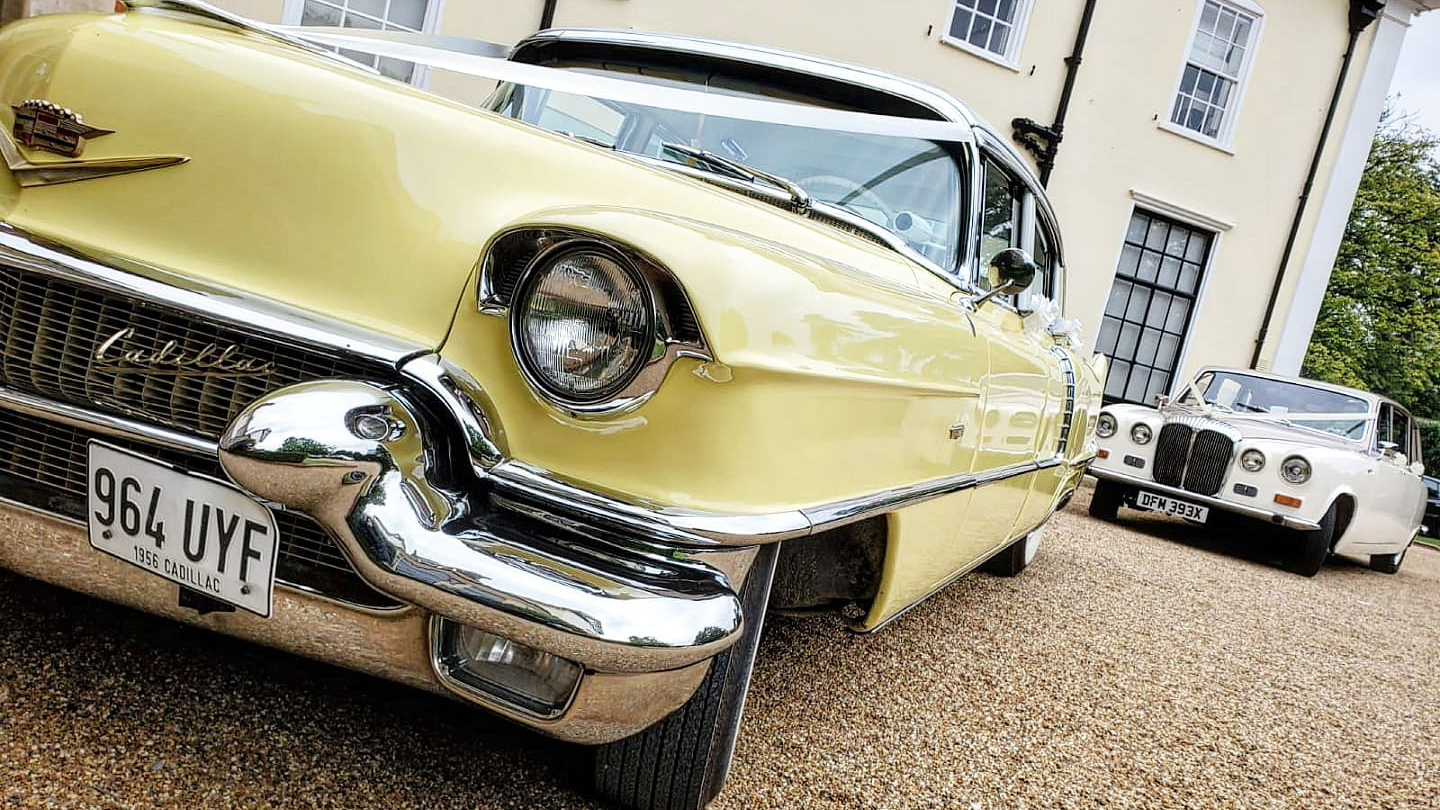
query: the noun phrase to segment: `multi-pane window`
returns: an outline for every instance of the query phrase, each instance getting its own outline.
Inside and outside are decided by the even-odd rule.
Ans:
[[[1213,139],[1224,140],[1237,103],[1239,90],[1250,61],[1258,28],[1256,15],[1216,0],[1204,0],[1170,116],[1171,123]]]
[[[945,41],[1010,62],[1016,58],[1032,0],[954,0]]]
[[[416,33],[433,29],[432,7],[439,0],[286,0],[285,17],[287,23],[309,26],[337,26],[360,29],[405,31]],[[332,49],[351,59],[378,69],[382,74],[405,82],[422,83],[423,69],[410,62],[343,49]]]
[[[1099,335],[1097,350],[1112,358],[1105,390],[1105,400],[1150,404],[1156,395],[1169,393],[1197,298],[1213,235],[1138,209],[1132,216]]]

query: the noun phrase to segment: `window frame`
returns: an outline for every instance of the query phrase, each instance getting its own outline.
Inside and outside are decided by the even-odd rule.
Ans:
[[[1189,352],[1193,344],[1192,331],[1204,302],[1217,257],[1221,249],[1223,232],[1215,229],[1202,222],[1136,202],[1130,207],[1119,242],[1119,249],[1112,264],[1111,286],[1107,291],[1095,335],[1094,351],[1101,353],[1101,335],[1107,316],[1110,298],[1117,282],[1138,283],[1151,289],[1153,295],[1156,289],[1173,296],[1189,297],[1190,309],[1179,334],[1180,343],[1177,347],[1167,390],[1160,393],[1183,393],[1183,385],[1197,376],[1191,375],[1188,379],[1183,373],[1187,365]],[[1130,226],[1137,214],[1209,236],[1209,243],[1204,257],[1199,263],[1199,278],[1194,293],[1185,293],[1175,289],[1164,289],[1153,283],[1141,281],[1137,277],[1125,278],[1120,276],[1119,269],[1129,242]],[[1104,404],[1129,403],[1134,401],[1101,392]],[[1134,357],[1123,360],[1133,365]],[[1107,354],[1112,363],[1114,356]]]
[[[1018,188],[1022,193],[1017,201],[1010,247],[1019,247],[1031,253],[1038,230],[1044,230],[1051,243],[1051,267],[1038,269],[1043,274],[1049,274],[1046,285],[1053,292],[1049,297],[1065,312],[1065,268],[1063,240],[1052,209],[1042,190],[1012,154],[1000,145],[999,138],[986,130],[977,130],[977,141],[974,159],[976,178],[971,199],[972,219],[966,250],[970,254],[968,279],[963,266],[957,270],[961,283],[976,294],[989,291],[988,267],[981,259],[981,243],[984,225],[984,193],[988,164],[993,164],[1009,179],[1012,190]],[[1026,292],[1017,295],[997,296],[992,302],[1022,317],[1030,313],[1030,294]]]
[[[420,34],[433,34],[438,30],[445,0],[424,0],[426,6]],[[284,0],[282,11],[282,25],[300,26],[306,0]],[[413,86],[427,90],[432,69],[425,65],[415,64],[415,68],[409,83]],[[343,5],[348,9],[348,0],[322,0],[332,5]],[[374,16],[364,12],[358,12],[367,17]],[[386,0],[386,13],[389,9],[389,0]],[[386,18],[385,23],[391,22]]]
[[[954,20],[959,7],[958,0],[947,0],[948,8],[944,25],[940,33],[940,42],[959,49],[978,57],[1018,72],[1020,68],[1020,58],[1035,0],[1014,0],[1016,7],[1015,19],[1011,24],[1011,35],[1004,54],[999,54],[961,39],[950,36]]]
[[[1264,9],[1250,0],[1198,0],[1179,63],[1179,67],[1162,111],[1158,118],[1158,128],[1215,148],[1234,155],[1233,146],[1239,115],[1249,87],[1257,54],[1262,40],[1266,17]],[[1215,138],[1171,121],[1176,101],[1181,92],[1186,70],[1191,64],[1191,56],[1207,2],[1213,2],[1221,7],[1249,15],[1254,18],[1250,39],[1242,65],[1235,79],[1236,84],[1229,107],[1224,111],[1219,132]]]

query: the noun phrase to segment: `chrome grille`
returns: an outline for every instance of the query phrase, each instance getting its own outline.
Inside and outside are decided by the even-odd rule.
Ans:
[[[1220,491],[1232,461],[1235,444],[1239,439],[1227,425],[1209,420],[1191,418],[1180,421],[1168,421],[1161,429],[1157,438],[1152,474],[1155,482],[1206,495],[1214,495]]]
[[[1159,483],[1171,486],[1181,486],[1188,457],[1193,431],[1188,425],[1171,422],[1163,425],[1156,439],[1156,450],[1152,473],[1154,480]]]
[[[334,352],[311,349],[286,338],[210,321],[194,314],[133,299],[63,279],[10,267],[0,267],[0,385],[53,399],[116,413],[211,438],[217,438],[237,411],[269,391],[303,381],[332,377],[373,378],[388,370]],[[213,370],[155,371],[146,367],[108,366],[94,362],[97,349],[111,336],[129,329],[124,345],[154,353],[173,340],[176,350],[194,354],[206,346],[235,347],[235,355],[274,366],[267,374],[239,374]]]
[[[12,411],[0,410],[0,495],[39,509],[83,521],[86,505],[87,444],[93,438],[201,473],[224,478],[216,459],[102,435]],[[336,544],[318,524],[297,513],[276,512],[281,536],[275,576],[280,580],[367,607],[380,608],[396,607],[397,603],[370,588],[358,577]]]
[[[1189,491],[1209,495],[1217,494],[1223,485],[1226,473],[1230,465],[1234,446],[1234,442],[1227,436],[1217,431],[1207,429],[1196,432],[1184,480],[1184,488]]]

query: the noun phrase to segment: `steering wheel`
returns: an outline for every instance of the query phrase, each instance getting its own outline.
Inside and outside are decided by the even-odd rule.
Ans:
[[[895,214],[880,196],[873,191],[850,179],[834,175],[813,175],[797,181],[800,186],[817,199],[844,207],[848,207],[848,202],[861,202],[863,207],[879,210],[884,217],[884,221],[877,224],[890,229],[894,224]],[[847,200],[847,205],[840,205],[839,200]]]

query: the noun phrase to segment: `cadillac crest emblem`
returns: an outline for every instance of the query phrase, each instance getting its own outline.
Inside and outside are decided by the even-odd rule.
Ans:
[[[51,102],[38,99],[29,99],[11,107],[15,115],[13,135],[19,143],[29,148],[43,150],[70,157],[78,157],[83,152],[87,139],[108,135],[114,131],[91,126],[85,123],[79,114]]]

